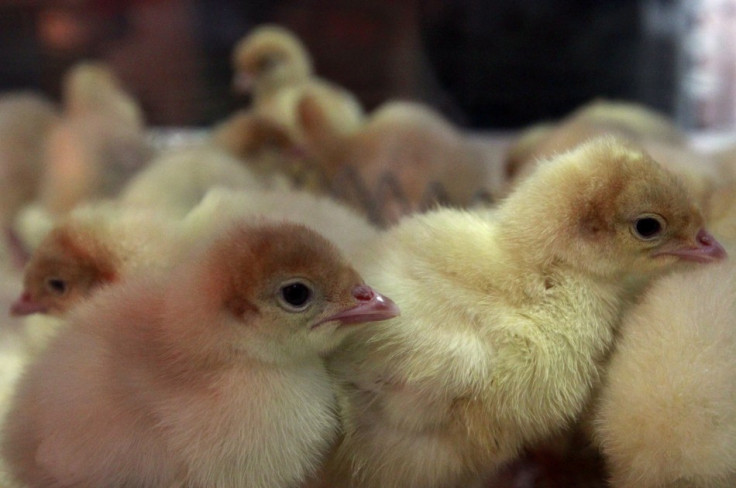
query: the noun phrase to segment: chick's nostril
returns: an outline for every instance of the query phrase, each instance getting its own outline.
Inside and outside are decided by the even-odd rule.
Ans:
[[[355,298],[362,301],[368,301],[372,300],[375,296],[374,291],[370,287],[363,285],[359,285],[354,288],[352,293]]]
[[[703,244],[708,245],[712,245],[714,240],[712,236],[706,231],[702,228],[698,233],[696,237],[697,241]]]

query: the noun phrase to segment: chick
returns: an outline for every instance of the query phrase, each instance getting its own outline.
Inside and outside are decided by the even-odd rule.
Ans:
[[[389,293],[402,309],[401,317],[356,334],[329,361],[344,387],[340,409],[345,423],[344,439],[329,466],[325,486],[378,487],[463,487],[515,457],[523,447],[559,432],[582,412],[599,377],[621,314],[632,294],[653,276],[668,271],[681,262],[711,262],[726,256],[720,244],[702,227],[702,217],[680,182],[646,155],[611,138],[601,138],[547,161],[493,212],[445,209],[404,219],[373,246],[354,255],[358,269],[372,283]]]
[[[315,76],[311,58],[302,42],[290,31],[277,25],[265,24],[256,28],[237,43],[233,50],[234,87],[243,93],[252,91],[254,109],[259,113],[286,126],[295,136],[300,137],[296,115],[297,102],[306,91],[316,98],[319,104],[325,111],[333,131],[348,133],[358,128],[363,120],[363,110],[357,98],[345,89]]]
[[[208,142],[194,146],[166,151],[152,161],[147,167],[132,178],[121,191],[118,200],[124,205],[146,208],[153,208],[170,213],[173,216],[183,216],[199,202],[209,189],[218,186],[243,189],[258,189],[267,186],[258,176],[235,157],[224,150]]]
[[[54,104],[40,95],[30,92],[18,92],[3,95],[0,99],[0,226],[5,229],[12,225],[15,214],[26,204],[33,200],[37,192],[43,167],[43,157],[46,137],[59,116]]]
[[[182,220],[183,234],[194,240],[211,233],[218,227],[227,224],[232,220],[261,217],[276,221],[285,221],[301,224],[318,232],[335,244],[341,252],[347,254],[362,248],[370,241],[378,237],[378,229],[374,226],[362,215],[328,197],[318,196],[302,191],[240,191],[223,188],[216,188],[209,191],[199,204]]]
[[[135,208],[126,208],[110,203],[78,207],[56,224],[33,253],[25,269],[22,294],[11,307],[12,315],[26,315],[34,313],[43,313],[61,317],[73,306],[88,298],[96,289],[138,270],[146,270],[164,267],[175,259],[179,251],[179,229],[174,221],[155,211]]]
[[[211,139],[214,145],[221,147],[240,160],[271,188],[285,189],[295,187],[303,187],[315,193],[326,193],[324,179],[305,162],[303,148],[283,126],[251,110],[242,110],[235,113],[212,129]]]
[[[736,300],[736,266],[730,261],[705,269],[668,276],[653,285],[641,301],[623,320],[616,349],[612,356],[594,416],[594,433],[607,462],[612,487],[665,488],[683,487],[700,488],[731,487],[736,485]]]
[[[369,287],[327,240],[299,225],[233,225],[187,259],[171,274],[144,277],[104,290],[72,313],[68,326],[24,375],[6,425],[2,451],[16,479],[30,486],[131,486],[146,487],[199,486],[273,488],[295,486],[315,469],[338,431],[333,383],[320,356],[332,351],[354,328],[347,325],[384,320],[398,315],[397,306]]]
[[[556,124],[544,123],[534,125],[522,133],[508,151],[505,169],[511,183],[528,175],[535,168],[535,162],[570,149],[587,140],[604,135],[612,135],[638,143],[652,141],[677,147],[686,147],[686,136],[666,116],[639,104],[619,101],[595,100],[572,112]]]
[[[111,69],[102,63],[79,63],[71,68],[64,77],[63,98],[64,110],[62,119],[53,127],[46,146],[44,170],[38,194],[39,205],[53,216],[60,216],[72,209],[75,205],[93,199],[112,196],[119,190],[131,175],[143,166],[154,153],[146,131],[141,110],[134,99],[125,91]]]
[[[394,101],[388,102],[371,113],[365,124],[356,132],[346,135],[332,132],[324,113],[311,97],[305,95],[300,102],[299,111],[308,150],[313,155],[340,197],[359,204],[378,206],[374,210],[380,219],[392,224],[402,215],[431,207],[438,203],[449,203],[460,206],[470,206],[482,194],[491,178],[486,155],[476,143],[431,108],[418,103]],[[351,189],[344,179],[351,173],[356,173],[369,201],[359,201],[363,195],[349,193]]]

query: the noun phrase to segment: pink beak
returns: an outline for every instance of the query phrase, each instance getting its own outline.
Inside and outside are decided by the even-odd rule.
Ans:
[[[314,328],[325,322],[338,321],[342,325],[370,322],[386,320],[398,316],[400,313],[398,306],[390,299],[376,292],[367,285],[358,285],[353,289],[352,293],[359,303],[355,306],[337,313],[324,319],[311,327]]]
[[[47,309],[45,306],[32,300],[30,293],[26,291],[11,305],[10,312],[11,316],[24,316],[36,313],[46,313]]]
[[[702,263],[707,263],[726,258],[727,254],[722,245],[709,233],[705,229],[701,229],[696,236],[696,245],[687,247],[678,248],[660,252],[659,255],[671,255],[676,256],[684,260]]]

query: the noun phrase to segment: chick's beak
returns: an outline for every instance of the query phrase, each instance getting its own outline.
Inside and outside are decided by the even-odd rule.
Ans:
[[[11,316],[23,316],[35,313],[45,313],[47,310],[45,306],[38,302],[33,300],[29,292],[25,291],[12,305],[10,311]]]
[[[352,295],[358,301],[357,305],[341,311],[335,314],[325,318],[313,326],[313,328],[323,323],[333,321],[337,321],[342,325],[370,322],[386,320],[398,316],[400,312],[399,308],[393,301],[386,297],[375,291],[367,285],[358,285],[352,291]]]
[[[683,246],[677,247],[659,252],[658,255],[672,255],[687,261],[691,261],[701,263],[706,263],[716,261],[727,257],[727,253],[721,244],[708,232],[702,228],[697,234],[695,238],[695,244],[691,243]]]

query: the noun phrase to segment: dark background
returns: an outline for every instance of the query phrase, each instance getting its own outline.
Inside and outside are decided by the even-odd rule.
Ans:
[[[230,90],[230,51],[235,42],[257,24],[274,21],[294,30],[312,52],[318,74],[351,89],[369,110],[390,98],[411,98],[429,103],[463,126],[476,129],[507,130],[562,116],[595,96],[637,101],[674,116],[678,105],[678,33],[665,21],[677,10],[677,2],[664,0],[515,0],[333,1],[322,0],[264,1],[207,0],[7,1],[0,3],[0,90],[34,88],[58,98],[60,75],[78,59],[95,58],[110,62],[133,94],[139,98],[150,124],[169,126],[206,126],[248,101],[234,97]],[[653,21],[652,12],[663,14]]]

